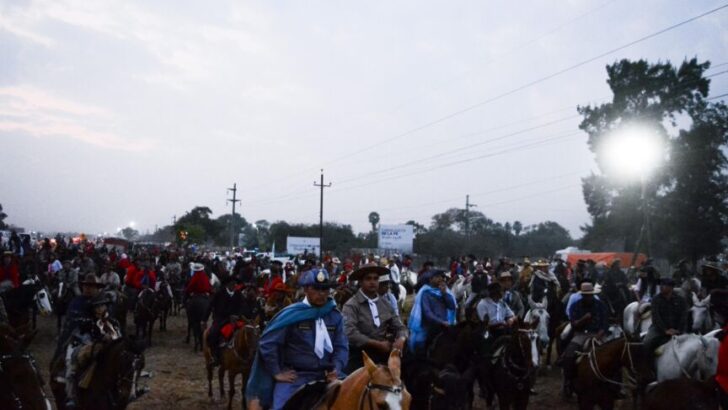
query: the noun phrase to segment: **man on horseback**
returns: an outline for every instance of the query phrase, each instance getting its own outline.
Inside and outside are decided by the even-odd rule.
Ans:
[[[522,296],[519,291],[517,291],[513,285],[513,279],[510,272],[503,272],[499,278],[499,282],[503,293],[503,300],[512,311],[517,318],[522,318],[526,314]]]
[[[612,262],[609,270],[604,275],[603,289],[606,301],[610,310],[610,317],[618,317],[621,315],[629,301],[628,278],[621,268],[621,261],[617,259]]]
[[[548,270],[549,264],[546,260],[540,260],[533,263],[534,270],[530,285],[530,294],[533,300],[538,301],[542,300],[546,294],[547,291],[554,292],[558,291],[561,286],[556,276]]]
[[[707,293],[715,289],[724,289],[728,288],[728,278],[726,278],[723,271],[718,263],[718,261],[713,259],[705,262],[702,266],[702,284]]]
[[[342,310],[344,318],[344,328],[349,341],[349,359],[347,373],[350,373],[363,366],[362,351],[364,350],[375,363],[386,363],[392,349],[402,350],[407,336],[407,330],[389,303],[378,295],[379,278],[388,278],[390,272],[387,268],[375,266],[366,266],[359,269],[352,274],[352,278],[360,283],[360,290],[346,302]]]
[[[279,282],[271,289],[270,294],[267,298],[264,310],[266,321],[271,319],[285,307],[293,303],[291,297],[292,292],[283,282]]]
[[[667,277],[660,280],[660,291],[652,300],[651,306],[652,314],[652,323],[644,340],[644,345],[647,352],[654,352],[656,348],[663,344],[668,342],[672,337],[682,334],[685,330],[687,323],[687,316],[688,308],[686,300],[673,291],[675,283],[672,279]]]
[[[211,350],[213,358],[212,367],[220,365],[221,346],[220,345],[220,331],[223,326],[228,323],[236,323],[239,319],[243,312],[242,309],[244,303],[242,293],[235,289],[236,285],[234,277],[228,276],[222,280],[223,287],[215,293],[209,305],[208,311],[204,318],[205,326],[207,319],[212,314],[212,321],[207,340]]]
[[[309,382],[325,379],[330,382],[344,375],[343,371],[348,359],[348,344],[344,330],[344,321],[342,315],[336,308],[335,303],[328,295],[332,284],[327,273],[324,269],[314,268],[302,274],[301,282],[306,296],[302,302],[292,304],[281,311],[267,326],[260,340],[250,379],[246,391],[246,398],[265,407],[271,406],[275,410],[280,410],[298,388]]]
[[[471,306],[482,298],[487,294],[486,289],[489,283],[489,279],[484,267],[483,263],[477,263],[471,281],[471,292],[466,301],[465,300],[465,305],[466,309]]]
[[[580,291],[581,299],[572,305],[569,314],[573,331],[573,337],[565,349],[562,356],[561,361],[563,369],[564,383],[562,394],[566,397],[570,397],[573,392],[573,381],[576,375],[576,360],[577,352],[582,351],[586,342],[591,339],[601,340],[608,330],[607,309],[605,305],[598,299],[593,296],[599,293],[590,282],[584,281],[580,287]]]
[[[421,275],[424,284],[417,294],[408,323],[410,332],[409,347],[413,353],[424,356],[431,341],[446,328],[455,325],[457,305],[454,297],[445,284],[445,272],[440,270],[426,272]]]
[[[516,323],[517,319],[514,313],[503,299],[503,292],[500,283],[495,283],[488,285],[488,296],[480,301],[476,307],[477,315],[481,321],[488,324],[489,339],[494,340],[503,335],[509,333],[512,326]],[[504,271],[501,276],[506,273]]]

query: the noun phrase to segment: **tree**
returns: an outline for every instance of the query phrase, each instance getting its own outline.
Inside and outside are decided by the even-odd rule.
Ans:
[[[644,213],[656,214],[652,208],[644,209],[643,204],[659,204],[673,188],[669,171],[669,165],[656,171],[645,186],[645,202],[641,198],[640,182],[624,183],[617,180],[602,149],[619,130],[636,122],[649,129],[667,143],[681,138],[681,133],[677,131],[678,116],[687,114],[692,117],[692,110],[703,102],[708,93],[709,80],[702,76],[710,63],[698,63],[696,59],[691,59],[674,68],[669,62],[652,64],[644,60],[635,61],[623,60],[607,66],[608,83],[613,93],[612,101],[598,106],[577,107],[583,118],[579,128],[588,133],[588,144],[594,154],[600,172],[582,179],[584,198],[592,218],[591,223],[583,227],[584,235],[583,242],[585,246],[595,249],[606,249],[630,251],[634,250],[641,229]],[[665,158],[674,159],[665,152]],[[656,218],[655,223],[662,222]]]
[[[413,220],[408,220],[405,224],[413,226],[413,232],[415,236],[419,235],[427,232],[427,228],[424,225],[420,224]]]
[[[369,223],[372,225],[372,232],[376,232],[377,228],[378,223],[379,225],[380,219],[380,215],[376,212],[371,212],[368,216]]]
[[[3,221],[7,218],[7,214],[3,212],[3,209],[1,203],[0,206],[0,229],[5,229],[7,228],[7,224]]]
[[[519,221],[514,221],[513,226],[513,231],[516,237],[518,237],[522,231],[523,229],[522,223]]]
[[[177,220],[175,227],[175,232],[188,231],[188,241],[195,243],[201,243],[214,242],[215,240],[226,227],[221,225],[215,220],[211,219],[212,210],[208,207],[204,206],[196,206],[191,210]]]
[[[132,240],[138,237],[139,236],[139,232],[131,227],[125,227],[127,228],[123,228],[120,232],[124,238],[128,240]]]
[[[220,246],[229,246],[230,242],[230,224],[232,217],[230,213],[219,216],[215,221],[219,233],[215,239],[215,243]],[[243,232],[248,223],[240,214],[236,213],[234,221],[233,245],[237,247],[239,234]]]

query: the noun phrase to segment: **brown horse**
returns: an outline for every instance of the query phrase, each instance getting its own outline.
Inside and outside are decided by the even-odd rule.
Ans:
[[[487,404],[491,404],[495,394],[498,398],[499,408],[503,410],[513,409],[520,410],[525,410],[528,406],[532,376],[535,369],[533,345],[531,340],[536,332],[530,328],[515,329],[511,335],[506,335],[494,341],[493,351],[498,352],[491,360],[487,360],[480,370],[485,373],[480,376],[487,380],[488,391],[487,396]]]
[[[123,410],[136,397],[138,388],[136,384],[140,373],[144,365],[144,359],[143,352],[145,344],[141,341],[133,341],[127,338],[120,338],[103,347],[95,360],[94,371],[87,388],[78,388],[77,410]],[[51,378],[51,388],[55,397],[57,409],[64,410],[66,401],[65,385]]]
[[[620,338],[606,343],[600,346],[593,341],[590,343],[590,347],[577,364],[577,373],[574,383],[574,389],[578,398],[579,410],[593,409],[596,405],[605,410],[610,410],[614,408],[614,403],[622,387],[627,387],[635,391],[644,384],[643,378],[648,377],[651,373],[648,357],[641,343],[631,343],[625,338]],[[621,382],[622,369],[627,369],[627,382]]]
[[[43,387],[44,383],[34,359],[26,350],[35,335],[35,332],[23,335],[16,334],[14,330],[8,326],[0,326],[0,409],[50,409],[51,405]]]
[[[410,406],[411,396],[404,385],[400,377],[401,371],[401,365],[400,352],[395,349],[390,353],[387,366],[375,364],[366,353],[362,351],[364,366],[350,374],[345,380],[332,383],[322,397],[310,408],[317,410],[348,410],[352,409],[367,410],[387,409],[392,410],[408,410]],[[308,406],[299,406],[300,402],[295,394],[284,408],[288,410],[289,404],[293,404],[296,408],[307,408]]]
[[[137,338],[141,337],[147,340],[147,346],[152,346],[152,333],[154,323],[159,316],[159,305],[157,299],[157,292],[155,292],[151,289],[143,289],[138,295],[134,315],[134,319],[136,326],[136,336]]]
[[[242,386],[241,390],[243,407],[245,408],[246,404],[245,395],[245,389],[251,370],[260,335],[260,330],[258,324],[246,324],[234,332],[230,346],[226,346],[222,351],[221,356],[221,363],[218,370],[220,397],[224,399],[224,376],[227,371],[229,388],[228,409],[232,409],[232,404],[235,391],[235,380],[238,374],[242,374]],[[208,381],[208,397],[213,398],[212,383],[213,376],[212,357],[212,352],[210,348],[207,344],[207,340],[209,329],[204,332],[203,341],[203,349]]]
[[[159,313],[159,331],[167,331],[167,319],[173,304],[173,293],[171,285],[165,281],[161,281],[160,284],[159,289],[156,294],[155,304]]]

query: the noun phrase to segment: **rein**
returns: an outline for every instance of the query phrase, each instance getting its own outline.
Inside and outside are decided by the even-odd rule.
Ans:
[[[368,383],[363,391],[359,401],[359,410],[364,410],[365,396],[366,396],[369,409],[374,409],[378,407],[376,407],[372,397],[372,390],[378,390],[383,391],[397,395],[401,396],[404,388],[402,384],[395,386],[391,386],[376,384]]]
[[[47,408],[50,408],[49,400],[43,388],[44,382],[40,373],[38,370],[35,359],[28,353],[17,353],[6,354],[0,355],[0,376],[5,380],[4,384],[8,386],[10,391],[10,395],[14,405],[14,409],[20,410],[25,408],[16,391],[14,385],[11,381],[6,379],[5,369],[7,361],[16,359],[20,359],[29,363],[40,385],[40,390],[41,396]]]
[[[522,385],[524,380],[528,379],[531,375],[533,371],[533,367],[528,366],[528,360],[526,360],[526,354],[523,347],[522,341],[518,338],[517,343],[521,356],[527,364],[524,366],[519,365],[512,360],[510,349],[507,349],[501,357],[500,362],[503,369],[508,377],[517,382],[517,386]],[[531,331],[519,329],[519,332],[528,333]],[[512,369],[523,374],[519,375],[513,373]],[[521,390],[522,386],[518,389]]]
[[[591,349],[586,355],[589,362],[590,368],[595,377],[600,381],[622,387],[633,389],[637,387],[637,381],[630,375],[636,373],[631,351],[629,348],[630,345],[638,345],[642,343],[630,343],[625,340],[625,343],[620,358],[622,360],[626,354],[629,362],[628,383],[624,383],[610,379],[602,373],[599,368],[597,354],[596,350],[597,344],[596,340],[592,338],[589,342]]]

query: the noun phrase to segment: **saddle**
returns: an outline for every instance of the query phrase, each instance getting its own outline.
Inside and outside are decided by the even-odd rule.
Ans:
[[[222,338],[221,346],[227,345],[231,340],[236,330],[241,329],[246,325],[245,321],[241,320],[236,321],[238,322],[232,323],[227,323],[220,328],[220,334]]]

